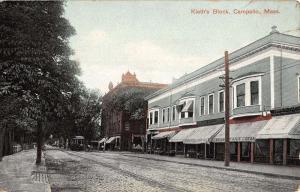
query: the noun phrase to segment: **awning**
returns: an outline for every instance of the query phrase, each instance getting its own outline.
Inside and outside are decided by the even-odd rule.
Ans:
[[[224,124],[220,124],[218,125],[204,126],[202,127],[194,128],[195,131],[185,139],[183,141],[184,144],[196,144],[207,143],[211,142],[214,137],[219,133],[224,126]]]
[[[83,140],[85,138],[82,136],[75,136],[73,139]]]
[[[275,138],[281,139],[285,138],[296,139],[300,139],[300,114],[295,114],[291,115],[275,116],[270,120],[269,120],[262,130],[258,131],[257,139],[277,139]]]
[[[181,112],[192,112],[193,110],[193,100],[188,100],[183,108]]]
[[[192,134],[195,129],[191,128],[187,129],[184,129],[179,132],[170,139],[169,142],[183,142],[183,140],[187,138],[190,134]]]
[[[152,137],[152,139],[159,139],[168,138],[169,139],[175,135],[177,133],[174,131],[164,131],[166,132],[161,132],[158,134]]]
[[[108,144],[115,140],[117,138],[115,137],[111,137],[105,142]]]
[[[103,138],[97,143],[100,144],[102,143],[105,142],[106,138]]]
[[[241,123],[234,124],[230,124],[230,142],[254,142],[256,138],[258,132],[265,126],[268,121],[257,121],[253,122]],[[213,142],[225,142],[225,128],[223,128],[217,135],[213,140]]]
[[[179,104],[176,104],[176,108],[178,112],[181,112],[182,110],[186,104],[186,102],[184,101],[180,101]]]

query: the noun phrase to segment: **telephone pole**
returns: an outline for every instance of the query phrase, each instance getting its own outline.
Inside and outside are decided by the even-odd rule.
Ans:
[[[225,51],[224,63],[225,69],[225,166],[229,166],[230,160],[230,140],[229,142],[230,135],[229,118],[229,86],[230,88],[229,81],[229,66],[228,51]]]

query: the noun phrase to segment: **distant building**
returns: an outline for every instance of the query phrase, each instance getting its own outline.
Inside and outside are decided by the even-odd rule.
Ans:
[[[229,56],[229,63],[231,81],[230,96],[230,149],[232,161],[261,162],[273,164],[300,164],[300,38],[280,33],[273,26],[271,33],[264,37],[252,43],[233,52]],[[222,87],[224,83],[220,77],[224,75],[224,58],[221,58],[177,80],[164,89],[158,91],[147,97],[149,125],[147,130],[148,146],[149,152],[164,154],[180,154],[190,157],[224,160],[224,91]]]
[[[103,147],[105,142],[106,149],[117,150],[131,150],[138,149],[142,150],[144,146],[145,137],[146,131],[147,111],[147,107],[146,100],[142,99],[145,104],[145,108],[141,113],[142,118],[133,119],[128,112],[123,108],[119,109],[118,106],[112,105],[118,97],[123,93],[133,93],[139,92],[143,97],[148,95],[162,88],[166,87],[166,85],[157,83],[141,82],[138,80],[135,73],[131,74],[129,71],[125,74],[122,74],[122,80],[119,84],[114,87],[110,81],[109,86],[109,92],[104,95],[102,104],[103,108],[102,113],[102,133],[105,137],[100,141]]]

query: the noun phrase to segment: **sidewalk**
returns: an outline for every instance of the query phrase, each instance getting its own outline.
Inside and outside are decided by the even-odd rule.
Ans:
[[[159,161],[172,162],[182,164],[199,166],[234,171],[242,172],[251,173],[269,176],[283,178],[300,180],[300,167],[293,167],[276,165],[258,164],[244,163],[230,162],[230,167],[225,167],[223,161],[206,160],[200,159],[189,158],[179,157],[173,157],[165,156],[150,154],[142,154],[126,152],[121,153],[125,156],[138,157],[138,158],[149,159]]]
[[[35,165],[36,150],[32,149],[32,150],[21,151],[21,152],[9,156],[5,156],[1,162],[0,160],[0,191],[3,192],[51,192],[51,191],[46,172],[45,161],[46,160],[42,159],[42,163],[39,167]]]

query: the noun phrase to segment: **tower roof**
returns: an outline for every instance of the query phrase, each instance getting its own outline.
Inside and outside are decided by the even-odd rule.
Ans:
[[[131,74],[128,70],[126,74],[122,74],[122,83],[137,83],[139,82],[137,78],[136,79],[136,74],[134,73],[135,74]]]

